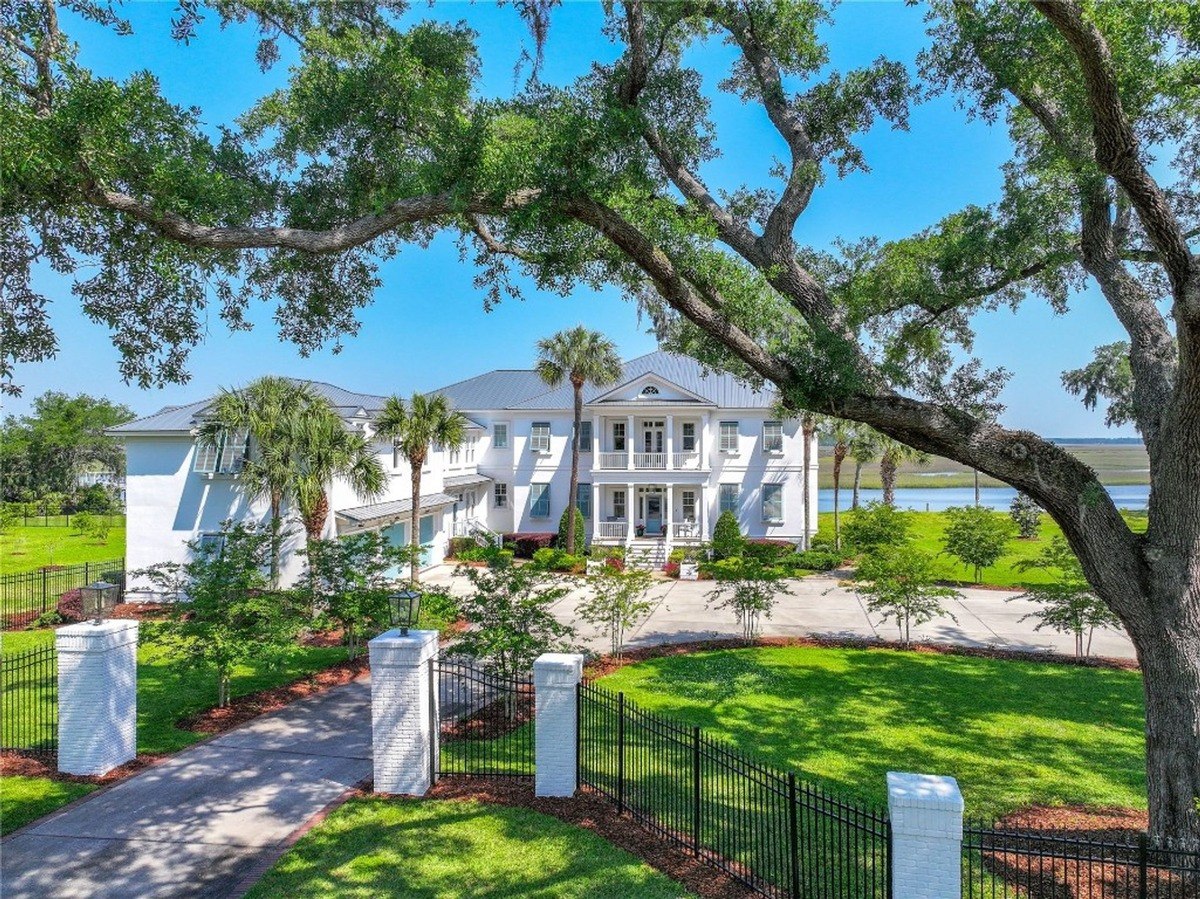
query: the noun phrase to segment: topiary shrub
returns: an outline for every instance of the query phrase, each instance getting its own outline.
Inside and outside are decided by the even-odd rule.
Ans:
[[[713,537],[711,546],[713,559],[718,560],[740,557],[743,553],[745,542],[740,530],[736,517],[733,512],[728,510],[721,513],[714,528]]]
[[[564,511],[560,519],[557,535],[556,546],[561,549],[567,549],[567,526],[569,513],[573,510],[575,515],[575,548],[578,553],[584,547],[586,536],[586,522],[578,507],[573,504]]]

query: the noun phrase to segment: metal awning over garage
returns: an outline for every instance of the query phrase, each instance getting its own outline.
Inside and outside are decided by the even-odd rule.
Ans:
[[[410,498],[373,504],[336,511],[335,515],[339,525],[339,530],[358,530],[376,527],[407,519],[412,515],[412,502]],[[423,513],[453,505],[457,499],[443,492],[421,495],[418,512]]]
[[[459,490],[489,483],[491,483],[493,479],[484,475],[476,473],[452,476],[444,478],[444,490],[448,491],[455,490]]]

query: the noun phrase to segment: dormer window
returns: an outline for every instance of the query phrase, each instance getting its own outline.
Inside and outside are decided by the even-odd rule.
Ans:
[[[655,396],[659,395],[659,389],[653,385],[647,385],[641,390],[641,395],[646,396]]]

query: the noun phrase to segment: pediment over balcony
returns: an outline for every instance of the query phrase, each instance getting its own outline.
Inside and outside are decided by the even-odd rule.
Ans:
[[[648,373],[623,383],[600,394],[587,403],[588,407],[635,406],[650,407],[668,405],[691,407],[714,407],[714,403],[656,374]]]

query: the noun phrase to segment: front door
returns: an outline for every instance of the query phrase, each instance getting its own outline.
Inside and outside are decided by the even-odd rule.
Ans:
[[[657,537],[662,533],[662,495],[656,493],[645,495],[646,521],[645,535]]]
[[[648,420],[642,422],[643,428],[643,453],[664,453],[664,423],[660,421],[652,421]]]

